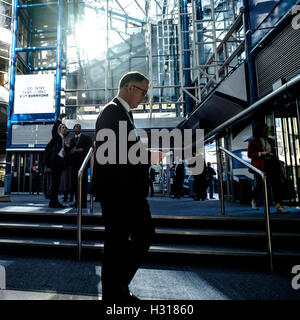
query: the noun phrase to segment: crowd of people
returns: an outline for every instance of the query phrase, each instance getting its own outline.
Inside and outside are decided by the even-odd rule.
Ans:
[[[190,175],[188,179],[192,182],[189,185],[189,195],[195,200],[208,200],[207,195],[209,192],[209,199],[214,199],[213,192],[214,194],[214,187],[216,175],[215,171],[212,167],[210,162],[207,162],[207,165],[204,161],[204,167],[202,171],[198,174]],[[183,197],[184,179],[186,174],[185,169],[191,167],[191,165],[187,164],[181,159],[177,157],[171,169],[171,176],[173,180],[172,187],[172,199],[179,199]],[[195,152],[192,153],[194,158],[196,156]]]
[[[81,133],[81,128],[80,124],[76,124],[73,129],[75,135],[73,138],[65,139],[65,156],[63,160],[53,158],[53,160],[46,159],[44,164],[40,165],[37,159],[31,169],[32,183],[31,194],[35,194],[39,195],[40,191],[42,177],[44,174],[44,189],[45,197],[50,200],[49,207],[56,208],[63,208],[68,206],[59,203],[58,198],[60,192],[63,196],[63,203],[76,201],[70,206],[77,207],[78,171],[89,149],[93,144],[90,137]],[[189,194],[195,200],[207,200],[209,194],[209,199],[216,199],[213,197],[216,172],[211,166],[210,161],[205,166],[203,171],[200,175],[189,176],[192,182],[189,188]],[[185,165],[184,161],[176,159],[171,169],[172,185],[172,198],[179,199],[184,196],[183,186],[185,175]],[[149,197],[154,197],[154,183],[158,174],[152,166],[149,166]],[[82,208],[87,208],[88,175],[88,171],[85,169],[83,179],[83,195]],[[52,157],[47,153],[49,152],[46,147],[45,157]],[[63,125],[60,130],[66,130]],[[61,168],[55,168],[59,164]],[[53,187],[53,180],[54,182],[54,190]]]
[[[32,185],[31,194],[35,193],[39,194],[42,175],[44,175],[44,190],[46,198],[49,199],[49,207],[54,208],[63,208],[68,206],[62,204],[58,199],[58,194],[63,193],[63,202],[71,202],[75,201],[71,206],[78,207],[78,171],[90,147],[93,147],[93,142],[90,136],[82,133],[81,125],[77,123],[73,128],[74,136],[69,138],[69,132],[67,126],[61,122],[66,114],[61,114],[52,129],[52,137],[45,150],[43,162],[41,165],[37,159],[31,169],[32,181]],[[274,141],[267,136],[268,126],[263,123],[259,123],[254,127],[253,134],[253,138],[249,141],[248,148],[248,156],[251,160],[251,164],[266,173],[268,178],[268,183],[271,189],[278,213],[288,213],[288,210],[281,205],[280,178],[280,162],[277,157]],[[189,184],[189,195],[195,200],[203,200],[214,199],[214,187],[216,180],[216,172],[210,162],[204,163],[204,169],[200,174],[188,176]],[[184,180],[186,176],[186,167],[190,166],[177,156],[170,171],[171,183],[171,195],[173,199],[181,199],[184,195]],[[258,210],[258,204],[263,192],[262,180],[259,174],[250,171],[254,176],[254,188],[251,192],[251,205],[253,210]],[[154,184],[157,174],[153,167],[149,164],[148,171],[148,196],[154,197]],[[87,208],[88,174],[88,165],[83,174],[82,197],[82,208]],[[196,155],[194,151],[193,156]]]

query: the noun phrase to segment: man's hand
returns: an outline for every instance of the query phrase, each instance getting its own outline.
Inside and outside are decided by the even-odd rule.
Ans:
[[[70,154],[73,154],[77,152],[81,153],[85,150],[82,148],[77,148],[75,147],[71,149]]]

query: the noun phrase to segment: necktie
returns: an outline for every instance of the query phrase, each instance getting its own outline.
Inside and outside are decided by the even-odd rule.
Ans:
[[[130,117],[133,123],[133,116],[132,111],[130,111],[128,112]]]
[[[129,116],[130,116],[133,127],[137,138],[137,142],[138,140],[139,142],[140,138],[138,134],[133,120],[133,116],[132,111],[128,111]]]

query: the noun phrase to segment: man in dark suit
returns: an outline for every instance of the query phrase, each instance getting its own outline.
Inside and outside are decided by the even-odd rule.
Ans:
[[[149,170],[149,179],[150,193],[150,197],[153,197],[154,193],[154,185],[153,185],[155,180],[155,176],[156,174],[155,169],[153,169],[150,165]]]
[[[216,175],[216,174],[215,170],[211,167],[211,163],[209,162],[207,162],[207,177],[208,183],[209,195],[210,199],[214,199],[213,195],[214,189],[214,179]]]
[[[93,145],[91,137],[82,133],[80,124],[75,124],[73,128],[75,135],[70,142],[70,151],[69,153],[71,157],[70,161],[72,168],[72,192],[75,196],[75,204],[72,205],[77,208],[78,198],[78,172],[89,150]],[[88,175],[88,164],[83,172],[82,189],[82,208],[87,208],[87,197]]]
[[[93,189],[96,190],[96,198],[100,200],[105,228],[105,240],[102,264],[102,300],[129,301],[139,299],[130,292],[128,287],[150,246],[153,233],[150,210],[147,200],[149,185],[149,164],[142,163],[132,164],[128,158],[130,148],[134,145],[141,142],[135,131],[135,127],[131,113],[131,109],[137,108],[140,103],[145,100],[149,84],[148,78],[137,72],[131,72],[124,75],[120,81],[118,95],[111,102],[106,105],[97,118],[96,127],[96,148],[95,177]],[[108,140],[102,141],[99,137],[102,129],[108,129],[115,134],[115,161],[100,164],[105,155],[101,155],[100,151]],[[135,141],[127,139],[126,146],[124,146],[123,136],[119,136],[120,124],[127,127],[127,134],[134,132]],[[126,157],[124,162],[124,152]]]
[[[42,176],[41,168],[40,168],[38,160],[36,160],[32,168],[31,167],[32,181],[32,193],[33,195],[36,190],[37,194],[38,196],[39,194],[40,182],[41,174]]]
[[[61,175],[65,165],[65,159],[68,148],[66,144],[66,138],[68,133],[68,129],[65,124],[62,123],[62,120],[65,116],[65,114],[61,114],[52,129],[52,138],[45,148],[44,157],[44,165],[51,169],[51,180],[52,182],[50,191],[48,197],[50,200],[49,207],[54,208],[65,208],[58,200],[58,196],[61,180]]]
[[[177,158],[173,168],[174,172],[173,180],[174,198],[176,198],[180,199],[183,195],[183,191],[184,173],[184,165],[183,161],[178,158]]]

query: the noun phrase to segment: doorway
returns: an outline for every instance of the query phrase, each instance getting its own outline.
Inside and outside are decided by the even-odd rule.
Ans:
[[[298,104],[296,100],[287,104],[283,107],[273,111],[271,115],[266,115],[266,120],[271,132],[268,133],[275,139],[279,159],[283,164],[285,177],[290,181],[291,181],[296,194],[295,201],[298,205],[300,197],[300,155],[299,132],[299,119]]]
[[[20,193],[32,193],[32,178],[31,169],[35,161],[38,160],[40,165],[42,161],[43,152],[13,152],[11,160],[12,164],[11,171],[12,176],[11,187],[11,192]],[[39,191],[42,192],[44,191],[44,177],[43,175],[40,182]]]

